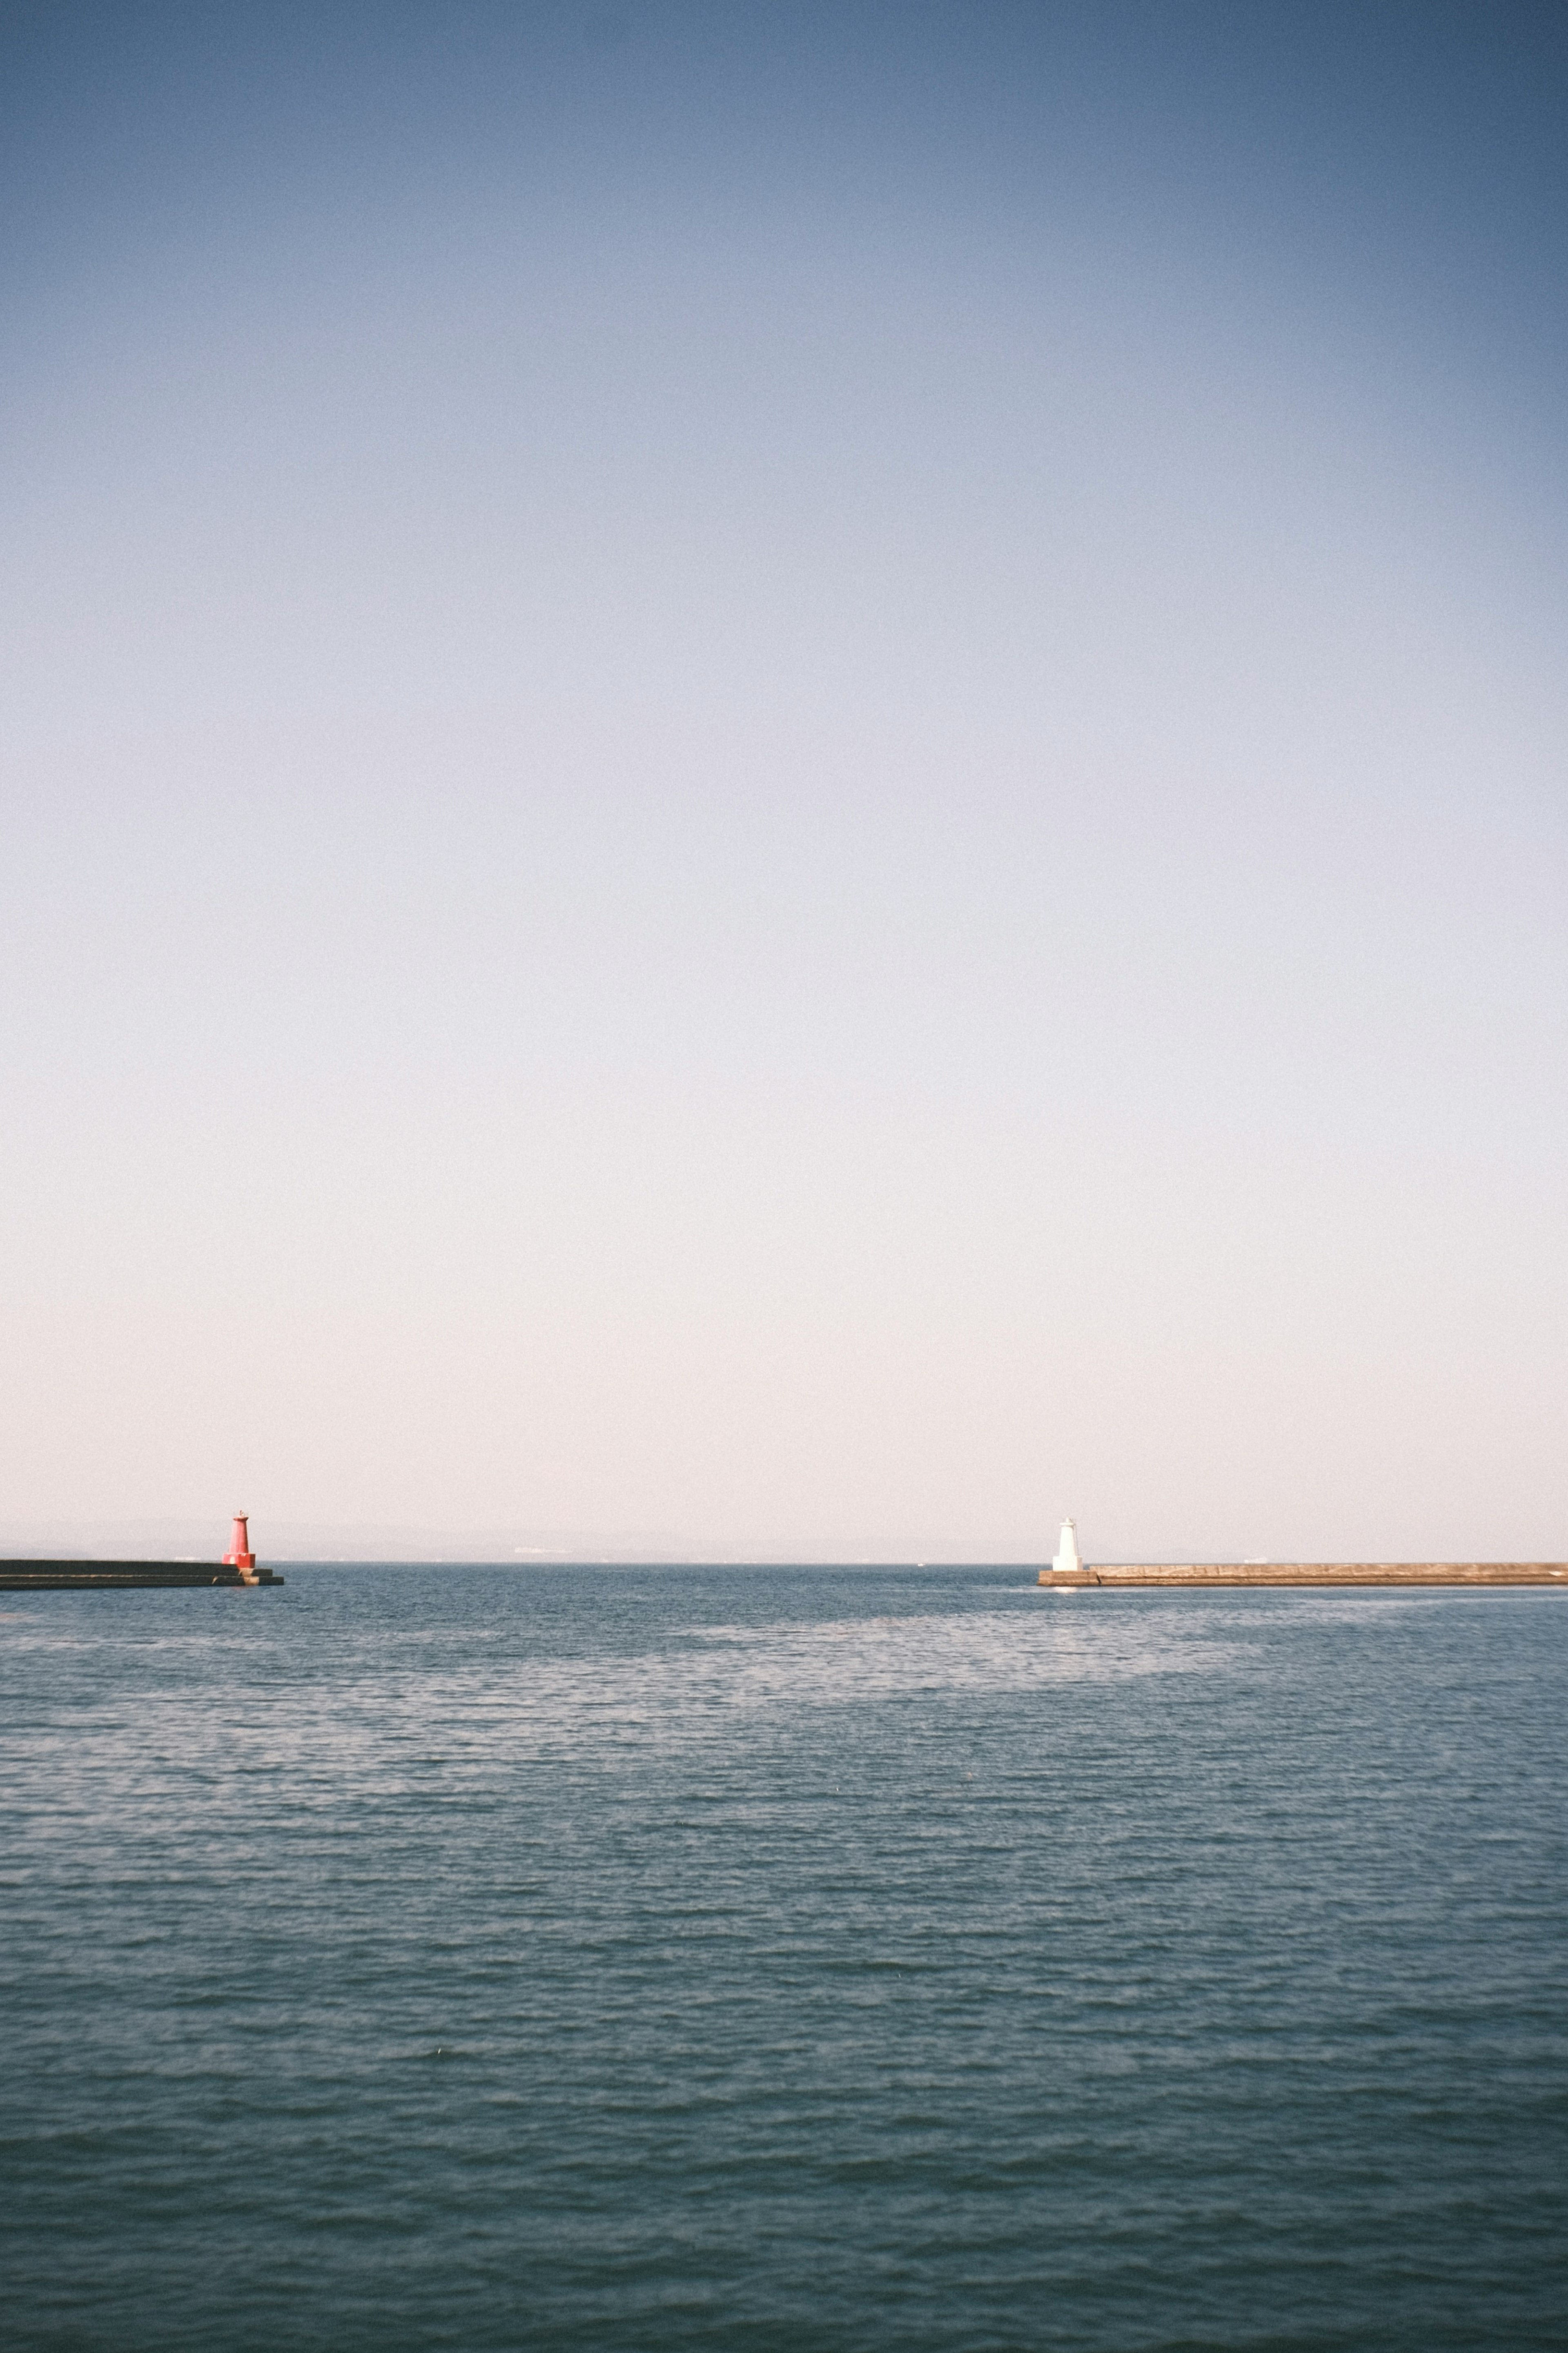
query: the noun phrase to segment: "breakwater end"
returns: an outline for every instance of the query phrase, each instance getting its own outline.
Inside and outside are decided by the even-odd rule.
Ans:
[[[214,1562],[36,1559],[30,1560],[0,1558],[0,1591],[58,1589],[81,1590],[118,1590],[145,1588],[223,1588],[241,1590],[255,1587],[284,1585],[286,1579],[268,1569]]]
[[[1069,1590],[1089,1588],[1198,1588],[1266,1587],[1343,1588],[1524,1586],[1568,1587],[1568,1563],[1246,1563],[1233,1564],[1081,1565],[1070,1569],[1042,1568],[1037,1582],[1043,1588]]]

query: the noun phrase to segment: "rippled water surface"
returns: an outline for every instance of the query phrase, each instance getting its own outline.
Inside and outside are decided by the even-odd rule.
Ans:
[[[4,1773],[0,2255],[10,2348],[1526,2348],[1568,2342],[1568,1878],[1561,1748],[1568,1693],[1568,1596],[1038,1593],[1017,1571],[299,1569],[282,1591],[0,1596],[0,1767]]]

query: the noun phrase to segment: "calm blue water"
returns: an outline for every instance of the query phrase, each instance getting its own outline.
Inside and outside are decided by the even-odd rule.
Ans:
[[[1527,2348],[1568,2343],[1568,1871],[1563,1791],[1568,1598],[1552,1593],[1416,1596],[1040,1594],[1018,1572],[290,1569],[284,1592],[0,1596],[0,1768],[4,1775],[0,2244],[8,2348]]]

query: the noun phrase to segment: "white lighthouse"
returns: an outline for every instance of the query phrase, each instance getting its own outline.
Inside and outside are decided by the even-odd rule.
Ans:
[[[1053,1573],[1058,1575],[1076,1575],[1081,1573],[1082,1563],[1078,1547],[1075,1519],[1068,1517],[1062,1524],[1058,1551],[1052,1565]]]

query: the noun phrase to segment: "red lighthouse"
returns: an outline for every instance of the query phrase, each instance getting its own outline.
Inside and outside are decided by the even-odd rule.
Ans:
[[[255,1555],[249,1550],[247,1525],[247,1514],[237,1514],[234,1516],[231,1536],[231,1549],[224,1557],[224,1565],[237,1567],[243,1572],[254,1570],[256,1564]]]

